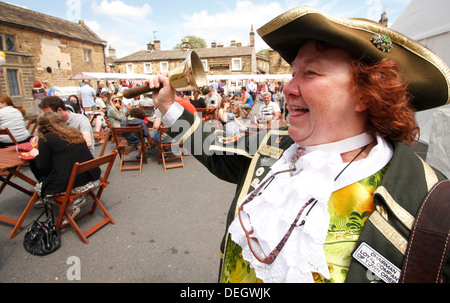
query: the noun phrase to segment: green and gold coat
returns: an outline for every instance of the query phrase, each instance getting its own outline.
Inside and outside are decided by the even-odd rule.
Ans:
[[[269,172],[270,168],[280,157],[282,153],[294,143],[288,134],[287,128],[269,131],[260,131],[257,135],[237,137],[232,140],[224,140],[222,131],[216,130],[185,110],[183,114],[172,127],[168,134],[180,142],[212,173],[222,180],[237,184],[236,192],[228,213],[226,231],[236,215],[238,204],[265,176]],[[439,181],[446,179],[443,175],[432,168],[413,152],[409,146],[399,142],[392,142],[394,149],[394,156],[379,186],[374,193],[374,210],[365,223],[356,247],[361,243],[365,242],[396,266],[401,269],[410,231],[419,208],[428,191]],[[346,282],[361,283],[377,281],[369,274],[367,269],[356,260],[352,259],[347,275]],[[221,258],[223,258],[228,237],[227,232],[223,239],[220,251]],[[448,280],[450,273],[450,267],[448,261],[444,273],[444,281]]]

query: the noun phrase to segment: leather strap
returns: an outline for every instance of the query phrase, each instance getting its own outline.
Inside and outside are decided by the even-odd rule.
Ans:
[[[441,283],[442,277],[450,247],[450,181],[446,180],[438,183],[430,190],[420,208],[411,232],[409,241],[405,255],[403,264],[402,273],[399,281],[402,283]]]

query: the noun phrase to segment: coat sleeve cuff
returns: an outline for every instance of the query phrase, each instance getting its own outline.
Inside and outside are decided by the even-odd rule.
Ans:
[[[163,125],[168,127],[172,127],[176,120],[177,121],[183,113],[184,109],[178,102],[174,102],[174,103],[167,112],[161,120]]]

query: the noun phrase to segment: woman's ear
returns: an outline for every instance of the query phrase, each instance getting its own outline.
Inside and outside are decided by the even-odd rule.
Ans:
[[[358,112],[362,112],[368,109],[368,106],[366,102],[365,102],[361,97],[357,103],[356,103],[355,107],[355,111]]]

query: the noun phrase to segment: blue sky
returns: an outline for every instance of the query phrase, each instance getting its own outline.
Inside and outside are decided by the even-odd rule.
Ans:
[[[344,17],[366,18],[378,21],[382,12],[387,12],[391,24],[409,4],[411,0],[307,0],[303,1],[287,0],[228,0],[224,1],[208,0],[103,0],[42,0],[38,1],[24,0],[5,0],[4,2],[20,6],[49,15],[75,22],[81,19],[101,38],[108,42],[108,46],[115,48],[119,58],[147,48],[147,43],[156,37],[161,43],[162,49],[171,49],[187,35],[193,35],[203,38],[209,46],[214,41],[228,46],[231,40],[240,41],[244,46],[249,44],[249,33],[253,24],[255,32],[260,27],[280,14],[292,8],[303,5],[308,5],[329,14]],[[267,47],[261,39],[256,35],[256,51]]]

